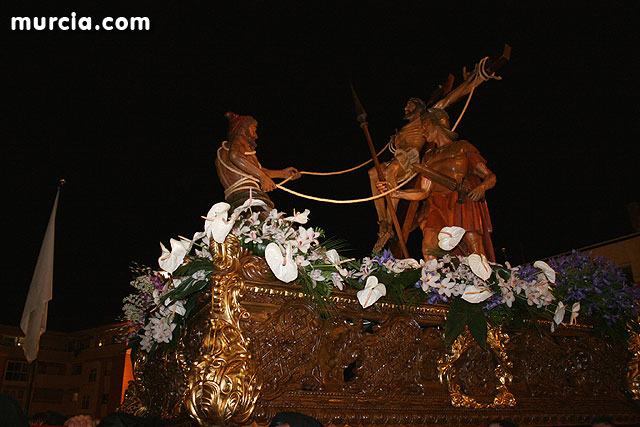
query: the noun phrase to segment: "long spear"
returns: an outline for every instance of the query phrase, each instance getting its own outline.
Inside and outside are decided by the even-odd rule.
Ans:
[[[368,124],[366,119],[367,115],[360,101],[352,84],[351,85],[352,93],[354,100],[357,119],[365,135],[377,173],[379,181],[384,181],[384,175],[378,159],[368,127]],[[385,198],[387,210],[391,218],[398,237],[399,244],[404,257],[409,259],[409,254],[406,245],[406,240],[394,209],[390,195],[386,195]]]

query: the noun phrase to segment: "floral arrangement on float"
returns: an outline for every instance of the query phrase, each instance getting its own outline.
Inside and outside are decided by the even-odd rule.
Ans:
[[[263,256],[275,277],[286,283],[297,281],[323,313],[330,314],[331,306],[329,297],[335,289],[353,288],[363,309],[375,309],[375,303],[385,296],[400,307],[415,304],[449,304],[444,330],[445,342],[450,346],[466,327],[481,347],[486,345],[488,326],[521,327],[528,323],[539,326],[540,319],[549,321],[551,332],[561,325],[574,325],[579,315],[587,316],[595,326],[605,333],[625,339],[629,329],[638,330],[639,292],[614,264],[579,252],[518,267],[489,263],[484,255],[457,256],[450,253],[462,239],[466,230],[458,227],[444,227],[439,235],[440,256],[431,260],[395,259],[388,251],[358,260],[346,258],[339,254],[341,243],[329,240],[319,243],[325,232],[307,226],[309,210],[289,216],[274,209],[266,212],[262,201],[251,198],[231,213],[229,203],[215,203],[204,218],[204,230],[189,238],[170,239],[170,251],[161,242],[160,271],[137,266],[132,270],[136,276],[131,285],[138,291],[123,300],[124,319],[130,322],[131,328],[126,338],[129,347],[152,353],[161,345],[173,345],[196,303],[198,293],[206,287],[212,271],[212,258],[208,247],[210,240],[223,244],[229,232],[235,235],[243,245],[257,255]]]

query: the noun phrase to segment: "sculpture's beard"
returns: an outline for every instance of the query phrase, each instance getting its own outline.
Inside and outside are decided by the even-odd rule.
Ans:
[[[251,148],[253,149],[257,146],[257,142],[256,141],[258,137],[255,135],[252,136],[248,131],[245,131],[244,134],[248,141]]]
[[[418,114],[417,110],[413,110],[405,113],[404,119],[410,121],[416,118]]]

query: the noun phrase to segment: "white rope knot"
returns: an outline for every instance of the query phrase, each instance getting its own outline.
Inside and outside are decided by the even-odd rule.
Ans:
[[[486,63],[489,57],[488,56],[480,60],[480,61],[476,66],[474,72],[474,73],[484,81],[487,81],[491,79],[500,80],[503,78],[495,75],[495,72],[488,74],[485,67],[486,67]]]

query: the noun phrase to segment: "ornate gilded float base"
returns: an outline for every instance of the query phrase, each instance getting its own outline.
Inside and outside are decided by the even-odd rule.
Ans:
[[[509,360],[505,349],[505,345],[509,339],[508,335],[498,328],[493,328],[489,330],[487,339],[488,351],[493,354],[497,361],[493,370],[495,377],[495,390],[496,394],[491,403],[481,403],[476,399],[466,394],[462,390],[458,371],[454,364],[472,347],[478,347],[468,329],[458,337],[447,354],[438,361],[438,378],[442,384],[446,383],[451,399],[451,404],[456,407],[471,408],[478,409],[512,407],[516,405],[516,399],[507,389],[513,378],[510,369],[514,366]]]
[[[629,336],[629,360],[627,366],[627,388],[633,399],[637,401],[640,400],[640,335],[636,332],[631,332]]]
[[[490,331],[486,351],[477,346],[466,332],[447,350],[441,333],[447,307],[426,305],[403,310],[385,301],[363,312],[354,293],[338,292],[331,298],[336,310],[331,318],[322,318],[297,285],[283,284],[274,280],[264,260],[241,249],[233,238],[222,245],[213,245],[214,269],[210,288],[204,293],[174,352],[136,360],[135,375],[123,407],[127,412],[167,419],[176,426],[197,425],[268,425],[276,412],[296,410],[313,416],[328,426],[488,425],[492,419],[505,419],[524,426],[585,425],[596,415],[610,415],[618,425],[640,423],[640,412],[625,394],[627,383],[639,384],[640,341],[636,338],[635,356],[627,367],[626,352],[586,328],[563,328],[551,336],[534,330]]]

